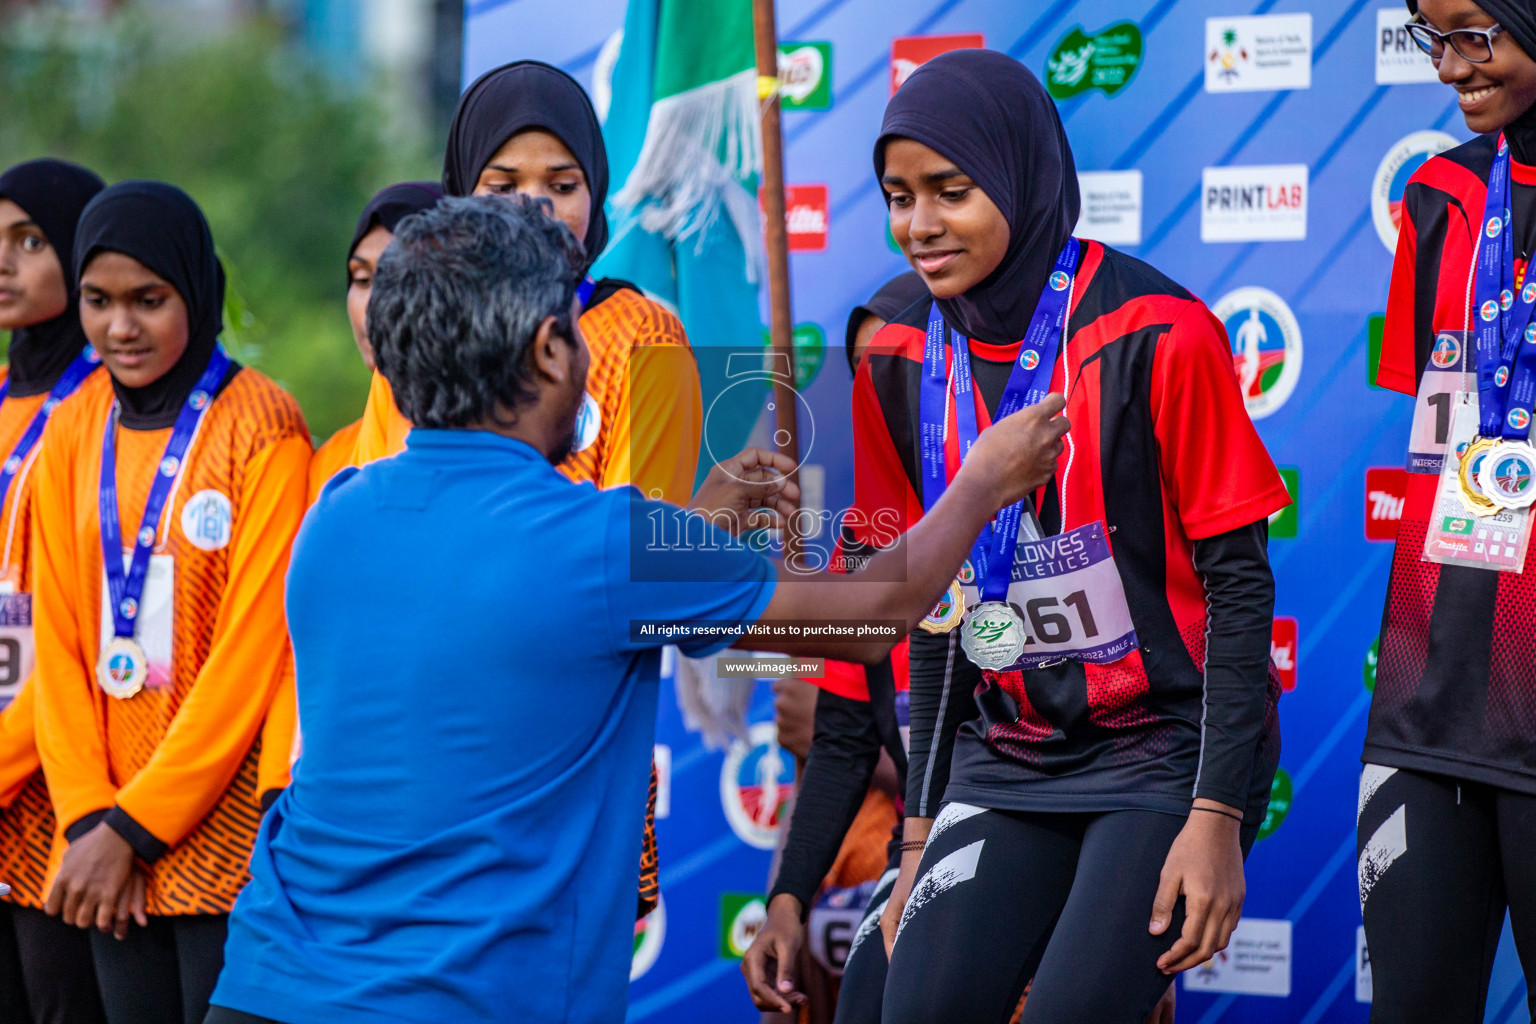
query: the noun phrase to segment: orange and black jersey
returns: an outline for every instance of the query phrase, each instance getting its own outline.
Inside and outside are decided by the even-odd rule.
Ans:
[[[55,832],[55,818],[36,748],[34,706],[36,691],[31,679],[25,681],[13,702],[0,713],[0,808],[0,878],[13,888],[7,900],[40,910],[46,897],[45,880]],[[38,444],[17,473],[0,508],[0,580],[14,593],[31,593],[33,586],[30,540],[36,463],[43,447]],[[0,404],[0,458],[11,453],[50,395],[46,391],[26,396],[8,396]],[[19,671],[21,667],[12,665],[8,671]]]
[[[61,828],[71,840],[105,818],[149,865],[148,912],[155,915],[227,913],[247,878],[247,864],[260,818],[258,783],[262,725],[289,661],[282,592],[290,545],[304,512],[311,441],[295,400],[264,376],[248,368],[234,370],[205,414],[161,517],[156,554],[172,557],[169,678],[121,701],[105,694],[94,679],[102,639],[102,557],[98,505],[103,430],[113,401],[110,378],[100,373],[58,408],[45,433],[37,473],[33,542],[37,635],[37,743]],[[171,431],[118,428],[116,446],[120,520],[132,538]],[[227,513],[224,529],[209,536],[185,510],[196,500]],[[57,871],[62,843],[54,847],[50,871]]]
[[[1369,763],[1443,774],[1536,794],[1536,567],[1528,550],[1522,574],[1427,562],[1422,556],[1437,480],[1435,473],[1410,472],[1384,611],[1375,686],[1363,757]],[[1416,396],[1438,334],[1449,332],[1462,339],[1472,327],[1473,262],[1497,136],[1485,135],[1425,161],[1406,186],[1377,379],[1381,386]],[[1511,160],[1511,233],[1516,245],[1516,274],[1522,275],[1536,239],[1536,167]],[[1421,401],[1414,416],[1426,413]]]
[[[1103,522],[1140,646],[1112,665],[1070,663],[1022,672],[978,672],[959,650],[958,634],[913,633],[911,644],[911,744],[906,813],[931,818],[944,798],[1004,809],[1094,811],[1137,808],[1187,813],[1191,794],[1246,808],[1251,819],[1262,815],[1278,753],[1278,680],[1267,662],[1274,590],[1263,545],[1267,515],[1287,505],[1289,497],[1243,406],[1224,329],[1197,299],[1144,263],[1099,244],[1085,241],[1064,343],[1050,389],[1067,395],[1071,427],[1054,481],[1033,498],[1047,534]],[[854,400],[856,499],[852,541],[883,544],[921,515],[918,411],[928,305],[913,305],[878,334],[856,378]],[[970,343],[982,427],[1000,398],[1020,346]],[[979,717],[960,727],[945,789],[946,738],[957,726],[952,716],[974,684]]]

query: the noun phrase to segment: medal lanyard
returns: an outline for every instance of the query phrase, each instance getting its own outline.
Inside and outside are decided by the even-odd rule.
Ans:
[[[119,518],[116,480],[115,443],[119,406],[115,400],[107,418],[102,449],[99,497],[99,513],[104,562],[112,605],[115,637],[132,638],[163,507],[204,414],[211,407],[213,396],[231,363],[221,346],[216,346],[208,364],[179,412],[149,493],[128,571],[124,571],[122,560],[123,545]]]
[[[1501,135],[1490,175],[1477,256],[1475,296],[1478,313],[1476,344],[1481,437],[1525,441],[1530,434],[1532,406],[1536,398],[1536,323],[1532,323],[1536,305],[1536,280],[1528,266],[1520,295],[1514,293],[1514,251],[1509,200],[1510,156],[1506,139]]]
[[[66,369],[50,391],[48,396],[9,456],[0,467],[0,508],[3,508],[12,483],[39,441],[49,419],[60,403],[72,394],[100,363],[100,357],[88,344]],[[0,403],[8,396],[10,381],[8,378],[0,387]]]
[[[922,487],[925,513],[933,508],[948,486],[945,450],[951,375],[957,437],[961,465],[979,436],[970,364],[969,340],[948,330],[953,372],[947,375],[946,326],[936,301],[931,307],[928,320],[920,398],[920,445],[922,460]],[[1078,263],[1081,244],[1071,237],[1059,254],[1030,321],[993,422],[1040,401],[1048,392],[1053,371],[1064,339],[1070,285]],[[1021,500],[1005,508],[984,528],[972,550],[972,561],[980,580],[982,601],[999,601],[1006,597],[1024,504]]]
[[[596,283],[590,276],[586,276],[578,285],[575,291],[575,295],[581,308],[585,310],[586,305],[595,289]]]

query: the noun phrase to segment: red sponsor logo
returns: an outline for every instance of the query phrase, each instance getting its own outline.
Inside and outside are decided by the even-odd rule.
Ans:
[[[1297,619],[1288,617],[1278,617],[1273,620],[1271,651],[1271,659],[1277,668],[1283,692],[1291,692],[1296,687],[1298,647],[1297,642],[1298,630]]]
[[[785,187],[786,225],[788,236],[788,247],[790,251],[821,251],[826,249],[828,233],[829,213],[828,189],[826,185],[789,185]]]
[[[1368,540],[1391,541],[1396,539],[1398,522],[1403,512],[1408,482],[1408,475],[1405,469],[1393,467],[1373,467],[1367,469],[1365,481],[1365,532]]]
[[[891,62],[891,94],[893,95],[918,66],[943,53],[960,49],[985,47],[984,36],[980,33],[905,37],[893,39]]]

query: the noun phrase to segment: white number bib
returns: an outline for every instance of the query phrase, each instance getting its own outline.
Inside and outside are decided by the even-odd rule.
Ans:
[[[1464,390],[1475,356],[1473,349],[1474,341],[1466,331],[1443,330],[1436,333],[1434,344],[1420,382],[1412,424],[1406,467],[1409,473],[1439,474],[1450,435],[1453,395]]]
[[[151,556],[135,625],[135,638],[143,649],[148,660],[148,677],[144,684],[146,689],[160,689],[168,687],[171,682],[174,624],[174,556],[157,554]],[[113,639],[115,628],[111,611],[110,591],[104,569],[101,578],[101,627],[100,652]],[[127,573],[133,552],[124,551],[124,572]]]
[[[1121,582],[1108,545],[1103,524],[1095,522],[1055,536],[1035,538],[1030,528],[1022,528],[1006,600],[1022,618],[1028,637],[1023,655],[1007,671],[1029,669],[1066,659],[1105,664],[1118,661],[1139,646]],[[978,588],[966,586],[967,605],[974,604]]]
[[[32,595],[23,593],[15,593],[11,583],[0,583],[0,708],[8,707],[32,672],[35,664],[35,649],[32,614]]]

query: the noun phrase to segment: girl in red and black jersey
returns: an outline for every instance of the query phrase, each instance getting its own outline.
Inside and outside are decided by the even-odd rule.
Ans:
[[[900,317],[877,336],[855,382],[856,507],[866,543],[883,544],[933,505],[980,429],[1051,391],[1065,393],[1071,428],[1054,480],[1016,511],[1000,515],[910,648],[911,742],[902,869],[881,924],[893,949],[883,1007],[886,1022],[1003,1021],[1033,978],[1023,1021],[1140,1024],[1169,989],[1172,974],[1199,964],[1225,945],[1244,901],[1243,857],[1258,831],[1278,757],[1277,680],[1268,662],[1274,587],[1266,558],[1267,518],[1290,500],[1244,409],[1225,332],[1200,301],[1147,265],[1100,245],[1071,238],[1080,196],[1071,152],[1053,104],[1033,74],[1002,54],[973,50],[946,53],[917,69],[891,101],[874,154],[895,237],[937,301]],[[953,710],[974,689],[979,716],[960,727]]]
[[[1536,248],[1536,9],[1530,0],[1409,0],[1410,31],[1436,62],[1441,81],[1455,88],[1466,123],[1480,137],[1427,160],[1406,185],[1377,383],[1417,398],[1406,462],[1409,478],[1385,606],[1358,806],[1359,890],[1374,979],[1373,1021],[1451,1023],[1482,1021],[1496,945],[1508,910],[1536,1010],[1536,789],[1536,566],[1516,542],[1529,534],[1528,513],[1493,503],[1482,485],[1465,501],[1461,480],[1476,481],[1479,462],[1511,464],[1500,454],[1528,446],[1532,373],[1536,371],[1536,332],[1529,331],[1536,299],[1526,268]],[[1534,488],[1528,469],[1510,476],[1509,507]]]

